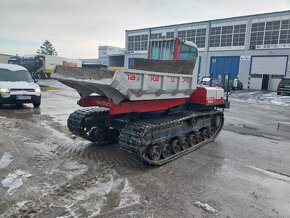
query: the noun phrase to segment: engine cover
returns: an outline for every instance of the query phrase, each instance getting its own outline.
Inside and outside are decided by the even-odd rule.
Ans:
[[[191,94],[190,98],[190,102],[193,103],[207,105],[216,104],[220,104],[225,102],[224,95],[224,89],[217,87],[203,87],[199,86],[201,87],[197,87],[195,91]]]

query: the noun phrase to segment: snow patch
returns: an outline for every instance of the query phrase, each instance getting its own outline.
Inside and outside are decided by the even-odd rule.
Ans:
[[[121,198],[118,208],[123,208],[131,206],[139,203],[140,201],[140,195],[134,193],[133,187],[129,186],[129,182],[127,178],[125,178],[124,185],[124,187],[120,194]]]
[[[2,185],[6,188],[8,188],[7,193],[7,194],[12,195],[13,195],[13,193],[12,191],[18,188],[23,185],[23,179],[24,179],[28,178],[32,176],[31,174],[28,174],[21,170],[17,170],[12,173],[9,173],[6,177],[6,178],[2,180]]]
[[[81,175],[87,172],[88,170],[88,166],[83,164],[80,164],[76,161],[67,161],[62,165],[62,169],[64,169],[66,174],[67,174],[67,178],[70,180],[74,178],[76,176]]]
[[[274,100],[270,100],[271,103],[275,105],[284,106],[288,106],[288,104],[282,101]]]
[[[5,168],[13,161],[12,157],[14,157],[9,153],[5,152],[0,161],[0,169],[4,169]]]
[[[102,209],[108,207],[112,207],[111,210],[116,210],[134,205],[140,203],[140,196],[135,192],[134,188],[130,186],[127,178],[119,177],[115,178],[115,176],[118,176],[114,170],[113,170],[104,177],[96,177],[97,180],[93,182],[83,189],[76,190],[74,194],[70,195],[70,198],[74,200],[72,205],[67,204],[67,205],[61,207],[65,207],[67,211],[73,211],[73,207],[82,208],[90,214],[88,217],[94,217],[99,215],[103,212]],[[69,212],[72,217],[74,215],[70,212]],[[117,204],[114,204],[115,199]],[[62,205],[56,205],[59,207]]]
[[[241,102],[258,103],[262,102],[270,105],[285,106],[290,106],[290,96],[279,95],[278,96],[276,92],[264,93],[260,91],[255,91],[257,92],[245,92],[233,93],[233,95],[232,96],[234,101]]]
[[[198,201],[194,203],[194,205],[199,207],[203,209],[208,212],[215,213],[216,211],[214,208],[205,203],[200,203],[202,202]]]
[[[28,201],[24,201],[20,202],[17,202],[16,206],[19,208],[23,208],[26,203],[28,203]]]

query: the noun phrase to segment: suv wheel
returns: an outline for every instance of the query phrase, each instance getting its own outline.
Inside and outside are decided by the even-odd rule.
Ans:
[[[37,108],[39,107],[41,103],[39,102],[37,103],[33,103],[33,105],[36,109]]]

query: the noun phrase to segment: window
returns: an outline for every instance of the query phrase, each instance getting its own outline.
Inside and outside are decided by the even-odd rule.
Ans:
[[[137,51],[141,50],[141,43],[140,45],[141,41],[141,35],[136,35],[135,37],[134,46],[134,50],[138,50]]]
[[[210,31],[210,47],[225,47],[240,46],[244,46],[245,42],[246,24],[237,24],[239,25],[234,25],[222,26],[212,27]]]
[[[195,43],[196,43],[198,47],[203,48],[205,47],[205,40],[206,32],[206,28],[201,28],[203,29],[197,29],[196,32],[196,39]]]
[[[134,51],[134,36],[128,36],[128,51]]]
[[[200,28],[196,29],[184,30],[178,31],[178,37],[182,38],[188,41],[190,41],[194,43],[196,43],[199,48],[204,48],[205,46],[206,28]]]
[[[184,31],[178,31],[178,37],[181,38],[185,39],[186,37],[186,30],[182,30]]]
[[[286,20],[280,20],[255,23],[252,24],[251,33],[250,45],[265,45],[269,46],[272,45],[285,44],[289,44],[290,42],[290,19]]]
[[[141,50],[147,50],[148,39],[148,35],[146,34],[145,34],[141,36]]]
[[[148,36],[148,34],[140,34],[142,35],[128,36],[128,51],[130,52],[134,51],[138,51],[147,50]]]
[[[153,33],[150,35],[150,39],[157,39],[162,38],[162,33]]]
[[[166,32],[166,38],[174,38],[174,32]]]
[[[233,46],[244,46],[245,42],[246,25],[247,24],[242,24],[240,25],[235,25],[234,27],[233,42]]]
[[[281,28],[280,35],[279,44],[290,44],[290,19],[288,20],[282,20],[281,23]]]
[[[271,22],[266,22],[265,33],[264,38],[264,42],[265,46],[267,44],[269,45],[274,44],[278,44],[279,35],[280,25],[280,21],[269,21]]]
[[[173,60],[174,46],[174,40],[167,40],[165,41],[152,41],[151,53],[150,55],[152,59],[165,60]]]
[[[265,24],[266,26],[265,22],[260,22],[258,23],[254,23],[252,24],[251,33],[250,45],[263,45],[264,36],[265,28]]]
[[[194,59],[196,58],[198,54],[197,53],[197,49],[193,47],[188,46],[188,45],[183,44],[181,45],[180,54],[180,60],[189,60]]]
[[[233,26],[224,26],[222,27],[221,42],[221,47],[227,47],[232,46],[233,29]]]
[[[220,47],[221,31],[221,27],[213,27],[212,29],[211,27],[210,36],[210,47]]]
[[[188,30],[186,34],[186,37],[187,41],[190,41],[195,43],[196,39],[196,30]]]

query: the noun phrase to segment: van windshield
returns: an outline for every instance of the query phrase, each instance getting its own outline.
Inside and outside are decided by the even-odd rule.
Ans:
[[[28,71],[23,70],[17,71],[12,71],[5,69],[0,69],[0,81],[4,81],[17,82],[22,81],[29,82],[33,82],[33,80],[31,76]]]

